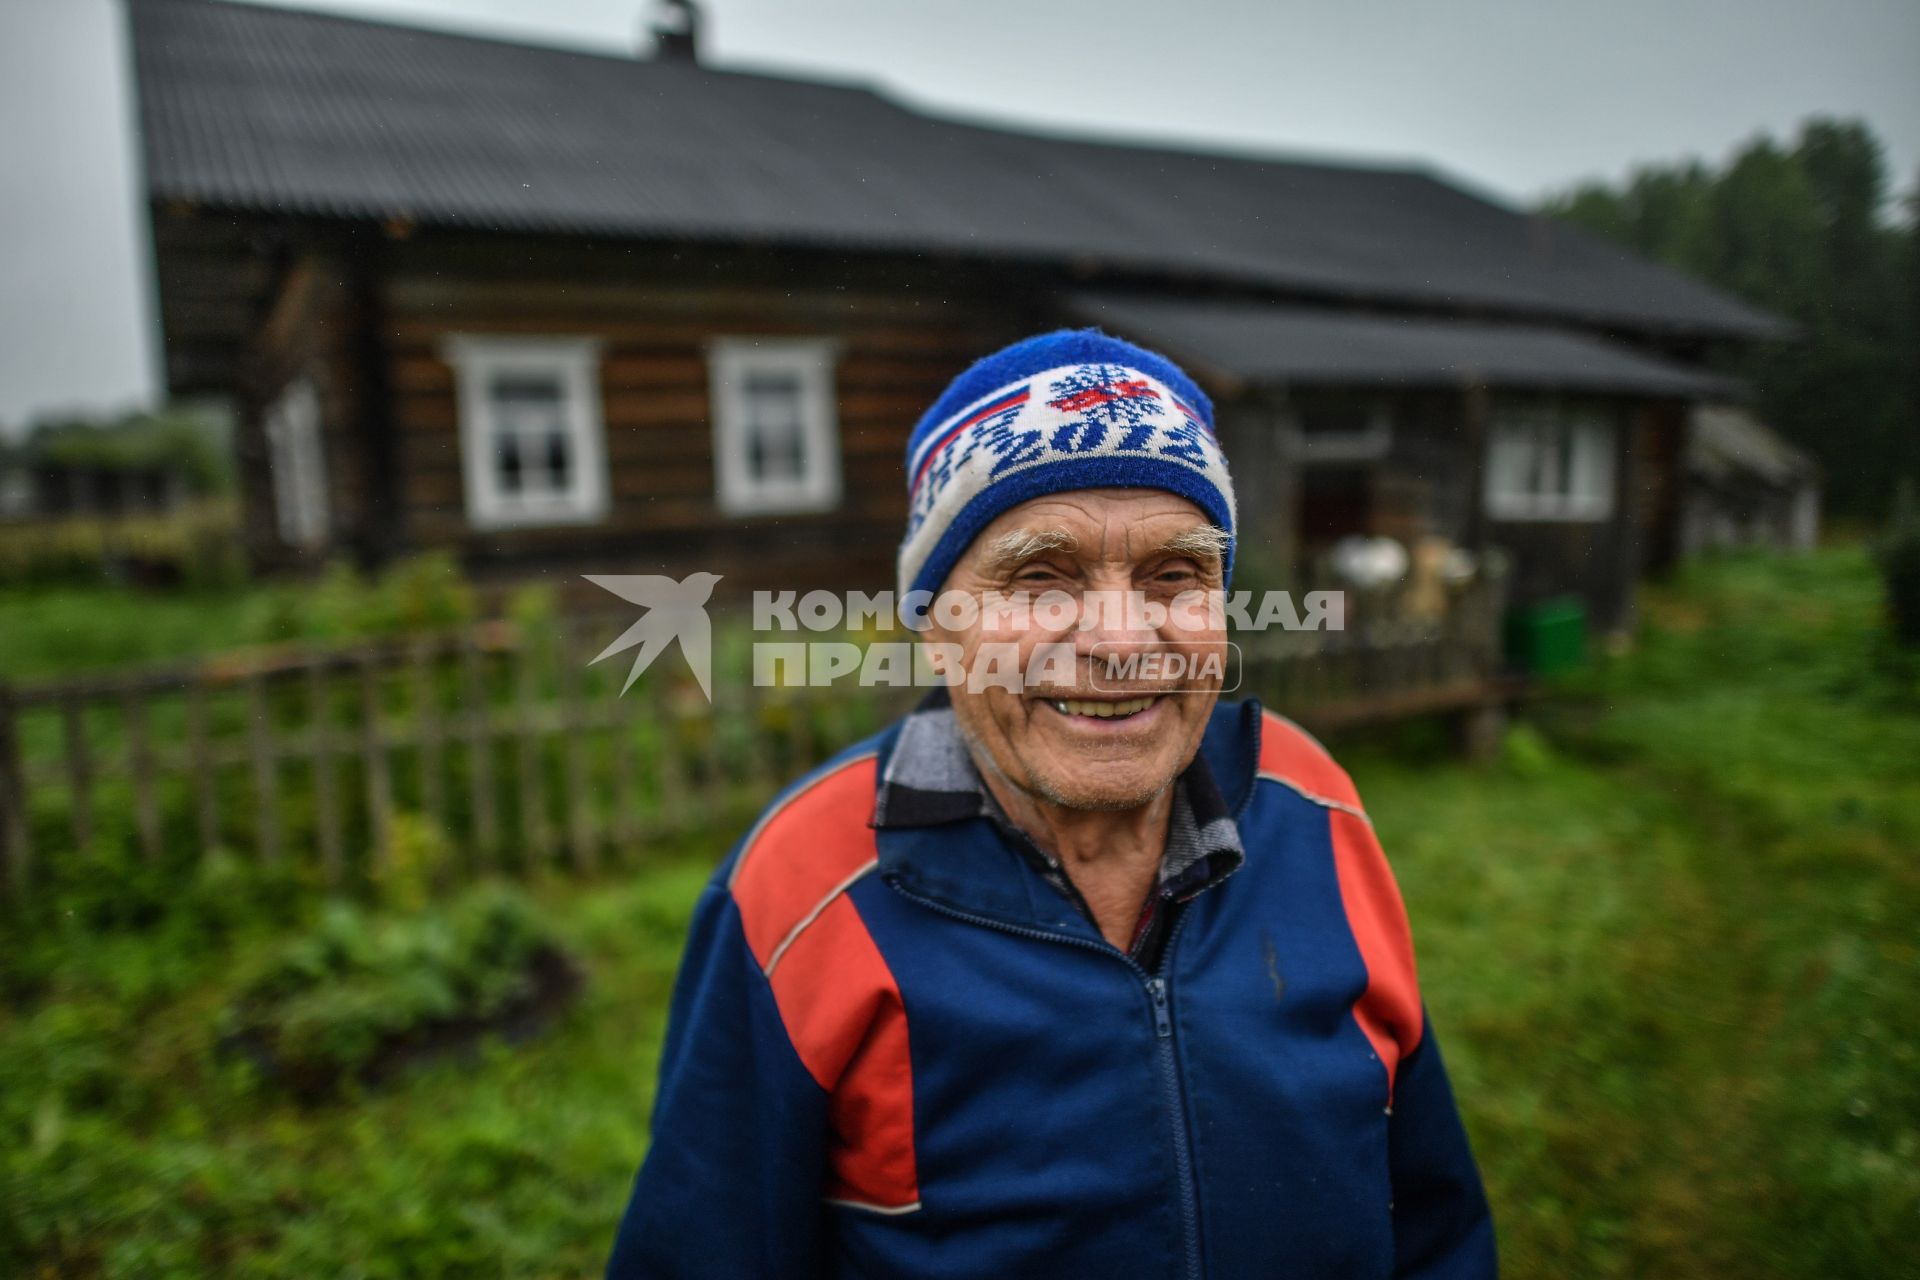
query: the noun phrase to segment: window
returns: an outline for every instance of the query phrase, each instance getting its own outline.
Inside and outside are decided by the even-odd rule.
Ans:
[[[1492,417],[1485,483],[1485,507],[1490,518],[1506,520],[1605,521],[1613,516],[1617,423],[1612,415],[1598,408],[1577,409],[1548,404],[1496,406]]]
[[[310,549],[325,542],[330,528],[322,438],[321,403],[312,379],[301,377],[292,382],[267,410],[264,419],[277,530],[282,540],[290,546]]]
[[[598,342],[579,338],[489,338],[456,335],[446,343],[446,357],[455,367],[467,513],[475,527],[492,528],[591,522],[604,516],[607,505],[606,461],[598,383]]]
[[[1378,461],[1388,456],[1392,438],[1392,418],[1390,406],[1383,400],[1317,396],[1299,401],[1293,413],[1296,435],[1297,456],[1303,464],[1343,464]]]
[[[841,485],[833,386],[833,345],[825,340],[726,339],[713,343],[710,355],[717,496],[721,509],[732,514],[768,514],[827,510],[839,502]]]

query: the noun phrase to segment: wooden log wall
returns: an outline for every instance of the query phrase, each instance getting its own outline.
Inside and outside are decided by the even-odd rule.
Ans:
[[[351,354],[357,331],[343,253],[306,244],[279,250],[269,280],[257,297],[260,314],[237,372],[235,449],[242,500],[242,526],[252,563],[267,569],[318,563],[344,550],[365,549],[365,532],[376,522],[376,500],[369,473],[372,463],[357,433],[368,402]],[[308,548],[289,546],[279,534],[272,469],[276,461],[266,437],[265,420],[272,405],[295,381],[309,379],[320,402],[320,446],[329,515],[329,537],[320,545]]]
[[[490,260],[470,243],[424,241],[388,246],[382,325],[398,450],[401,549],[454,547],[473,568],[561,573],[713,570],[730,576],[726,590],[801,583],[870,589],[885,585],[906,514],[901,458],[911,426],[951,378],[975,358],[1024,332],[1026,314],[958,287],[927,298],[924,283],[876,268],[832,272],[780,271],[781,258],[757,259],[703,276],[682,262],[550,247],[526,260],[504,253]],[[601,342],[600,380],[611,511],[595,526],[476,531],[466,519],[455,375],[442,346],[452,334],[592,337]],[[836,344],[834,371],[843,497],[836,510],[817,514],[747,518],[722,513],[716,501],[707,347],[718,337],[818,337]]]

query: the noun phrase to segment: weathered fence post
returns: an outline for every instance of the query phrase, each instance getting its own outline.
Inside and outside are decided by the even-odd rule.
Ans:
[[[635,711],[646,691],[645,687],[631,700],[619,689],[618,672],[607,696],[611,698],[611,744],[614,802],[612,841],[614,862],[629,861],[634,857],[642,829],[633,742]]]
[[[281,800],[279,787],[278,748],[274,737],[273,712],[263,671],[255,670],[248,675],[246,685],[248,706],[250,750],[256,811],[255,830],[260,860],[266,865],[278,866],[282,860]]]
[[[93,832],[92,803],[93,771],[84,718],[85,704],[76,696],[68,696],[61,704],[68,772],[71,786],[71,827],[75,850],[83,851],[91,844]]]
[[[480,670],[480,653],[474,630],[470,628],[461,632],[459,639],[459,661],[462,693],[465,706],[465,730],[472,829],[475,845],[472,862],[485,870],[497,867],[499,839],[493,776],[492,705]]]
[[[580,673],[576,664],[579,627],[564,618],[556,622],[553,643],[555,651],[563,770],[565,777],[568,852],[577,869],[591,872],[598,864],[598,840],[583,739],[590,721],[583,708]]]
[[[30,875],[31,857],[26,795],[16,727],[16,705],[11,686],[0,680],[0,884],[17,896],[24,893]]]
[[[188,734],[195,816],[202,858],[211,855],[221,839],[217,792],[218,776],[209,723],[208,682],[204,674],[196,672],[189,683],[187,704]]]
[[[143,856],[151,861],[159,859],[162,853],[162,837],[160,813],[155,787],[155,761],[150,737],[146,703],[141,692],[130,686],[122,692],[121,702],[126,739],[127,763],[133,782],[136,824]]]
[[[444,735],[435,661],[441,651],[439,637],[415,639],[411,649],[413,688],[414,730],[421,802],[428,819],[437,832],[447,833],[447,805],[445,792]]]
[[[335,769],[335,717],[328,679],[326,658],[309,653],[306,674],[308,696],[309,744],[314,795],[315,822],[323,876],[329,887],[339,887],[344,875],[344,846],[337,800]]]
[[[687,780],[682,753],[680,726],[669,683],[664,674],[657,671],[644,687],[651,700],[656,733],[655,774],[660,813],[664,822],[677,833],[687,825]]]
[[[544,720],[540,703],[538,660],[541,656],[537,636],[529,630],[521,635],[512,651],[516,665],[514,678],[520,831],[523,842],[522,867],[529,870],[544,865],[552,853],[550,824],[547,819],[545,785],[545,744],[542,732]]]
[[[767,719],[765,691],[748,674],[742,681],[742,710],[747,730],[745,745],[747,775],[751,786],[768,788],[768,795],[779,788],[779,779],[773,756]]]
[[[381,700],[380,671],[375,650],[367,646],[358,655],[361,697],[361,732],[368,839],[367,866],[377,879],[390,870],[393,799],[390,763],[383,731],[383,710]]]

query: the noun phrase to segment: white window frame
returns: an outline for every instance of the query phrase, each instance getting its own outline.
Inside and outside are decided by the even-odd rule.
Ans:
[[[1387,400],[1381,399],[1366,405],[1367,424],[1359,430],[1308,432],[1306,424],[1315,407],[1311,402],[1297,403],[1290,409],[1290,422],[1294,435],[1296,457],[1303,464],[1349,464],[1384,460],[1391,451],[1393,428],[1393,410]]]
[[[311,548],[324,544],[331,529],[324,454],[322,403],[313,379],[302,375],[289,383],[263,414],[263,428],[267,443],[276,527],[282,541],[292,547]]]
[[[1503,521],[1603,522],[1614,518],[1622,424],[1620,415],[1604,407],[1545,401],[1495,404],[1489,422],[1483,498],[1487,517]],[[1542,488],[1522,488],[1509,483],[1517,473],[1548,481]],[[1550,451],[1544,460],[1534,457],[1543,448]]]
[[[709,361],[716,499],[721,510],[730,515],[798,514],[831,510],[841,502],[842,482],[834,381],[838,344],[829,339],[727,337],[714,340],[709,347]],[[763,371],[797,374],[801,390],[802,473],[795,481],[771,482],[752,475],[748,463],[746,384],[750,374]]]
[[[600,391],[600,340],[590,337],[513,337],[455,334],[444,340],[443,355],[454,368],[467,517],[472,526],[483,529],[518,528],[593,523],[603,519],[608,512],[608,483],[604,423]],[[502,373],[555,377],[562,392],[563,419],[572,463],[569,487],[564,493],[530,496],[508,493],[501,487],[495,464],[492,380]]]

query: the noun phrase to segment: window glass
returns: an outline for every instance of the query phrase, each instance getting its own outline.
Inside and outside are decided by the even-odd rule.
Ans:
[[[801,380],[794,372],[759,370],[746,374],[744,392],[749,471],[757,481],[790,482],[802,478],[806,464]]]
[[[826,511],[838,503],[840,492],[839,450],[833,386],[833,346],[823,340],[728,338],[713,343],[710,362],[716,496],[722,510],[741,515]]]
[[[1498,406],[1491,424],[1485,478],[1485,506],[1490,517],[1507,520],[1606,520],[1613,514],[1618,425],[1613,413],[1597,409],[1569,410],[1555,403]]]
[[[276,524],[282,540],[293,547],[314,547],[325,541],[330,526],[321,435],[321,404],[313,382],[305,377],[293,381],[265,413],[264,424],[268,445]]]
[[[570,449],[563,388],[558,377],[550,375],[504,374],[494,377],[491,389],[491,420],[499,463],[502,490],[519,495],[565,496],[570,485]]]
[[[598,389],[598,350],[592,340],[544,338],[518,339],[463,336],[448,341],[448,359],[456,366],[468,515],[480,527],[572,523],[598,519],[606,509],[605,452]]]

